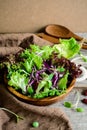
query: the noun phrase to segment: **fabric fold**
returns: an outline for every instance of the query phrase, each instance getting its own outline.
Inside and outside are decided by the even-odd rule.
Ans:
[[[18,114],[19,116],[23,117],[23,120],[19,120],[19,121],[17,124],[14,115],[8,113],[8,112],[0,110],[0,127],[3,127],[0,130],[30,130],[34,129],[31,124],[33,123],[31,122],[38,121],[39,123],[39,127],[35,129],[44,130],[72,130],[72,128],[69,120],[66,114],[59,108],[54,108],[46,106],[40,106],[42,107],[32,105],[22,102],[15,97],[11,94],[9,92],[4,85],[0,85],[0,105]]]

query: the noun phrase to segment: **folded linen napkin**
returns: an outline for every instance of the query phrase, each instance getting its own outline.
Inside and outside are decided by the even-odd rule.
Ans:
[[[46,106],[44,107],[43,105],[42,107],[38,106],[31,105],[27,103],[23,102],[19,100],[9,92],[4,84],[0,84],[0,106],[3,107],[4,107],[14,112],[23,117],[23,120],[21,120],[17,123],[16,124],[14,115],[11,114],[5,111],[1,110],[0,111],[0,130],[35,130],[33,129],[40,130],[72,130],[70,122],[66,114],[59,108],[53,108]],[[30,43],[35,43],[41,45],[45,45],[49,44],[52,45],[52,43],[46,41],[42,39],[41,39],[33,34],[2,34],[0,37],[0,57],[2,57],[10,54],[10,53],[14,54],[15,53],[21,49],[22,49],[26,48],[29,44]],[[33,128],[31,124],[35,121],[38,121],[39,123],[39,127],[37,128]],[[16,52],[14,47],[19,48]],[[2,48],[4,48],[2,52],[1,53]],[[7,49],[8,47],[9,49],[9,51],[7,51]],[[10,50],[11,49],[15,50],[14,51]],[[10,39],[10,43],[9,40],[6,39]]]

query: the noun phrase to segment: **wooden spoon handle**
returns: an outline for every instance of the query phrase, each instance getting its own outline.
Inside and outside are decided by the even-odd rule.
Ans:
[[[68,35],[68,36],[73,37],[78,41],[81,41],[83,38],[72,32],[71,31]]]
[[[43,39],[44,39],[53,43],[59,43],[59,39],[48,35],[44,33],[37,33],[39,34],[35,34],[38,36]]]
[[[82,49],[87,49],[87,39],[83,38],[80,42],[81,46],[82,44]]]

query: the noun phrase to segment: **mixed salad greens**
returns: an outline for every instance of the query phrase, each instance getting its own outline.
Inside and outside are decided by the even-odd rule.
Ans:
[[[21,52],[20,52],[13,56],[13,61],[8,62],[8,61],[1,63],[1,68],[5,68],[5,72],[7,70],[6,76],[7,74],[8,85],[13,87],[14,89],[23,94],[30,97],[39,99],[42,98],[50,96],[58,96],[66,92],[66,90],[72,80],[73,79],[79,77],[79,75],[83,72],[80,70],[80,66],[76,66],[75,63],[72,62],[68,59],[71,58],[74,56],[80,51],[81,47],[74,38],[72,38],[67,40],[61,39],[60,38],[60,43],[62,44],[53,45],[55,46],[44,46],[40,47],[40,46],[34,44],[30,44],[29,48],[27,48]]]

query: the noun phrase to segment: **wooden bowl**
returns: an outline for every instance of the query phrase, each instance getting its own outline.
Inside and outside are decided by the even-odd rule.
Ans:
[[[14,95],[19,99],[22,101],[26,102],[30,104],[41,106],[49,105],[56,102],[61,100],[65,98],[73,88],[76,81],[76,79],[73,79],[69,86],[68,87],[66,91],[67,92],[59,96],[49,97],[48,97],[41,99],[35,99],[24,95],[16,91],[13,87],[9,86],[7,86],[7,89]]]

